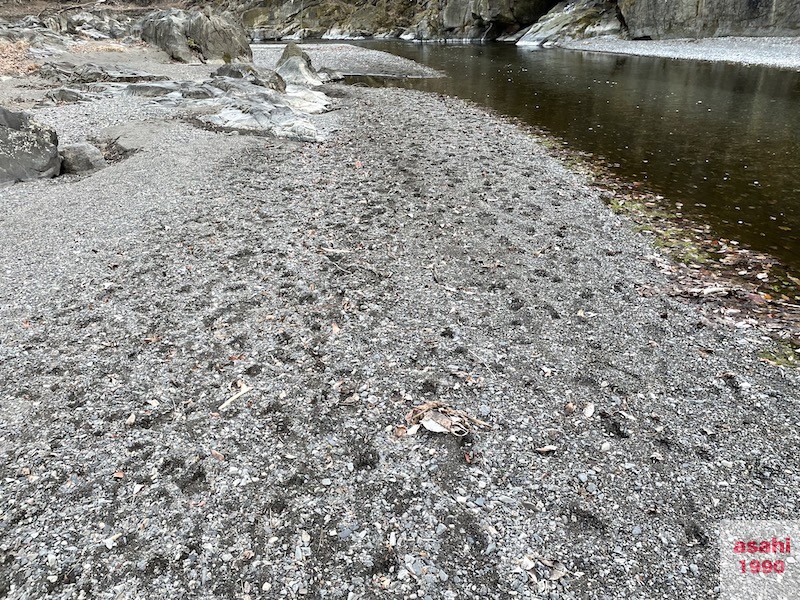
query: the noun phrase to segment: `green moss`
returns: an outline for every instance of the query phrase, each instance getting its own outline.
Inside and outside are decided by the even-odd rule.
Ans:
[[[759,358],[764,361],[777,366],[800,368],[800,345],[786,341],[776,342],[773,347],[759,353]]]

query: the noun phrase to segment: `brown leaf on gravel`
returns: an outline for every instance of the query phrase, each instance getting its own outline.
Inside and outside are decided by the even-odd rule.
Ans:
[[[210,453],[212,457],[220,461],[224,461],[225,460],[225,456],[221,453],[218,451],[214,449],[212,449]]]
[[[119,470],[118,470],[113,473],[113,478],[117,479],[121,479],[125,476],[123,471]]]
[[[421,426],[429,431],[437,433],[449,433],[459,437],[462,437],[472,432],[474,426],[485,428],[491,428],[490,424],[475,418],[461,410],[453,408],[439,401],[431,401],[415,407],[407,413],[405,418],[408,426],[404,434],[413,435]],[[399,426],[395,431],[396,436],[400,431]]]
[[[555,445],[548,445],[538,448],[536,448],[536,452],[540,453],[541,454],[546,454],[554,452],[558,449]]]

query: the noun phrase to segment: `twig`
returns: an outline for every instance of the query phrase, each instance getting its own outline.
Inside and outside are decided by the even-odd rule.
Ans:
[[[477,354],[470,349],[468,349],[468,351],[478,362],[480,364],[486,368],[492,376],[496,378],[496,376],[492,369],[488,366],[488,364],[481,359]]]
[[[240,391],[232,396],[221,405],[219,406],[218,411],[223,411],[227,409],[231,404],[239,398],[253,389],[242,382],[240,382]]]

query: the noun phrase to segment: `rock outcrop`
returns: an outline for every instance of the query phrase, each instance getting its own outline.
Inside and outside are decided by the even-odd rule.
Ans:
[[[629,29],[633,38],[702,37],[732,35],[800,35],[800,4],[795,0],[577,0],[563,2],[552,0],[417,0],[411,3],[392,0],[372,0],[366,3],[348,0],[230,0],[226,6],[242,15],[244,24],[254,41],[281,39],[385,37],[426,40],[465,39],[518,39],[523,28],[536,24],[529,32],[528,44],[601,35],[623,35]]]
[[[54,131],[37,123],[27,114],[9,111],[0,107],[0,185],[41,178],[49,178],[59,175],[61,168],[61,158],[58,151],[58,138]]]
[[[128,35],[132,24],[131,18],[118,14],[114,14],[108,11],[95,11],[80,10],[60,12],[41,20],[42,24],[52,30],[61,33],[66,33],[95,40],[110,39],[121,39]]]
[[[795,0],[687,0],[618,0],[619,8],[632,37],[657,39],[685,37],[742,36],[800,36],[800,4]]]
[[[274,71],[258,68],[250,64],[236,63],[223,65],[211,74],[216,77],[228,77],[238,79],[243,79],[255,85],[269,88],[282,93],[286,91],[286,82],[279,74]]]
[[[130,83],[142,81],[149,81],[166,80],[165,76],[134,70],[119,66],[110,67],[88,63],[80,65],[76,65],[68,62],[46,62],[39,68],[39,75],[46,79],[66,83],[80,83],[113,82]]]
[[[231,6],[243,11],[243,21],[253,40],[323,38],[337,39],[367,37],[402,37],[406,39],[477,39],[492,40],[513,33],[534,22],[556,4],[558,0],[457,0],[405,2],[383,0],[367,3],[350,1],[312,0],[263,0],[256,2],[232,3]]]
[[[309,87],[314,87],[322,85],[323,81],[314,69],[312,65],[310,57],[294,43],[290,42],[285,48],[276,66],[276,72],[286,83]]]
[[[229,62],[239,60],[251,60],[252,56],[247,35],[239,21],[229,15],[194,9],[189,11],[170,9],[149,13],[135,27],[142,39],[159,47],[169,54],[173,59],[183,62],[218,60]]]
[[[547,45],[567,40],[581,39],[590,37],[609,36],[619,37],[625,34],[623,25],[618,15],[618,10],[616,1],[579,0],[571,2],[561,2],[524,33],[516,44],[521,45]]]

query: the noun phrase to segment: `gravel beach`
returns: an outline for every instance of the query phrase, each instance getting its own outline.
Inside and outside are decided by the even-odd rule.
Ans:
[[[719,583],[717,534],[720,518],[789,519],[798,514],[799,373],[758,360],[773,343],[755,328],[719,326],[698,308],[670,297],[660,255],[604,204],[585,176],[570,171],[525,130],[464,101],[412,91],[327,85],[322,89],[336,101],[335,111],[310,117],[328,136],[321,144],[209,131],[190,124],[181,113],[137,96],[31,109],[32,114],[72,140],[102,138],[102,127],[139,122],[146,141],[140,151],[93,174],[17,184],[0,190],[0,594],[12,599],[59,598],[420,598],[712,598]],[[343,72],[424,73],[386,54],[341,45],[345,50],[326,50],[326,65]],[[414,408],[440,402],[438,414],[460,416],[472,431],[460,436],[414,428]],[[141,54],[139,68],[168,74],[172,66]],[[272,56],[256,47],[255,60],[274,65]]]
[[[800,38],[782,37],[718,37],[720,38],[652,40],[624,40],[613,38],[599,38],[566,42],[560,42],[559,46],[568,49],[608,53],[721,62],[729,62],[750,65],[757,65],[795,70],[800,70]]]

